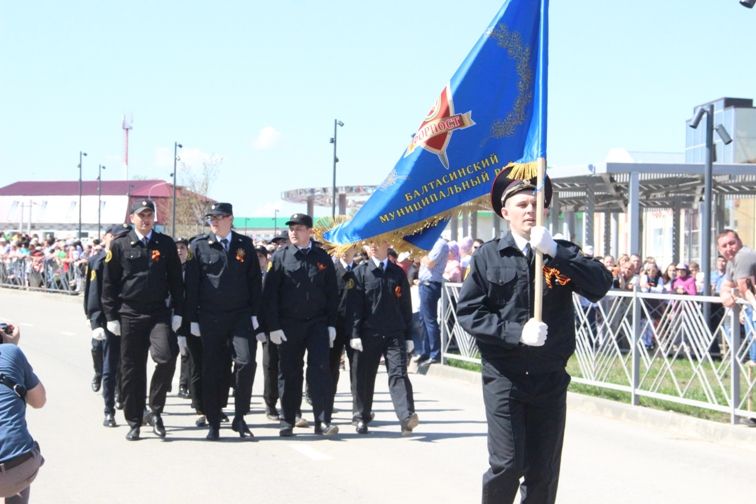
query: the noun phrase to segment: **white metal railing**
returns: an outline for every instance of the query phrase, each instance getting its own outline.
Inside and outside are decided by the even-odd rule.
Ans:
[[[635,291],[610,291],[600,302],[590,303],[576,295],[573,299],[575,312],[576,352],[569,369],[573,382],[630,393],[632,404],[637,405],[641,396],[727,413],[732,423],[743,417],[756,417],[751,410],[751,400],[756,390],[756,375],[747,364],[756,348],[753,315],[751,309],[739,304],[731,309],[724,309],[718,297],[642,293]],[[480,357],[475,341],[458,323],[455,310],[461,283],[444,283],[439,311],[443,362],[454,360],[480,363]]]

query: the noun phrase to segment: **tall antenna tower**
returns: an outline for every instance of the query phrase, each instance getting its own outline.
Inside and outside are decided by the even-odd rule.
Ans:
[[[124,134],[124,156],[123,160],[125,171],[125,178],[128,182],[129,178],[128,172],[129,158],[129,132],[133,127],[133,117],[131,113],[123,114],[122,127]]]

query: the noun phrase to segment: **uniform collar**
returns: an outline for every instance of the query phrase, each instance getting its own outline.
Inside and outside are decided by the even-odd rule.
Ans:
[[[150,231],[146,236],[142,235],[135,229],[134,228],[134,232],[138,240],[141,241],[145,238],[147,238],[148,241],[150,241],[153,233],[153,230],[150,230]]]
[[[514,234],[510,231],[503,237],[498,241],[498,250],[501,252],[509,248],[522,252],[520,251],[524,250],[520,247],[516,241]],[[523,242],[523,249],[527,241],[522,237]]]
[[[515,233],[510,233],[512,236],[515,243],[515,245],[521,252],[525,253],[525,249],[529,241],[525,238]]]
[[[221,236],[213,234],[211,234],[211,238],[213,238],[219,243],[220,243],[222,239],[226,239],[229,244],[231,243],[232,239],[232,233],[230,230],[229,233],[225,236]]]
[[[387,268],[387,264],[388,260],[387,258],[382,261],[377,259],[371,256],[371,260],[375,267],[376,268],[381,268],[381,264],[383,264],[383,268],[384,272]]]

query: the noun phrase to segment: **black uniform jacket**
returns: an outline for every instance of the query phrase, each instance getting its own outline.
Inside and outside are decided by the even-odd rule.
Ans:
[[[198,313],[236,313],[246,311],[251,316],[257,316],[260,306],[262,275],[253,242],[250,238],[232,231],[227,253],[214,234],[199,235],[190,242],[191,259],[187,261],[186,274],[186,314],[192,322],[198,322]]]
[[[183,313],[184,292],[180,262],[174,241],[168,236],[153,230],[150,241],[145,245],[132,229],[129,233],[113,239],[104,261],[102,303],[107,321],[118,320],[120,314],[153,314],[167,309],[169,294],[174,312],[178,314]]]
[[[340,260],[336,259],[334,262],[337,284],[339,300],[337,311],[339,319],[346,320],[347,312],[347,297],[348,291],[347,286],[354,285],[354,268],[351,270],[347,270],[342,264]]]
[[[549,372],[564,368],[575,347],[575,332],[572,293],[577,293],[594,302],[603,297],[611,286],[611,274],[600,262],[582,255],[578,246],[568,241],[558,240],[556,257],[544,256],[544,268],[539,278],[544,284],[543,321],[549,326],[545,344],[540,347],[527,346],[519,343],[523,326],[533,315],[533,268],[517,246],[512,235],[508,233],[505,237],[485,243],[472,257],[470,269],[459,295],[457,313],[459,322],[465,330],[475,337],[482,356],[489,360],[498,359],[509,370],[517,372]]]
[[[265,277],[263,296],[263,312],[267,332],[281,329],[281,319],[300,321],[322,320],[329,326],[336,326],[337,319],[338,295],[335,268],[331,257],[321,248],[311,245],[308,253],[299,250],[296,246],[290,244],[277,250],[272,257],[271,266]]]
[[[102,281],[104,261],[106,254],[104,249],[88,259],[87,267],[86,281],[84,293],[84,310],[86,315],[90,322],[91,329],[95,329],[99,327],[105,327],[106,321],[101,302]]]
[[[411,340],[412,311],[410,289],[406,275],[402,269],[391,262],[388,262],[384,272],[370,259],[361,263],[354,271],[355,287],[348,289],[348,298],[347,311],[349,315],[351,338],[362,338],[364,334],[372,332],[387,336],[400,336],[407,340]]]

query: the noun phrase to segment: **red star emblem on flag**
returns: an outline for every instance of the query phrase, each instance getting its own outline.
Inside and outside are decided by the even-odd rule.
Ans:
[[[455,114],[451,92],[448,85],[443,90],[424,120],[419,127],[405,153],[405,157],[419,147],[437,155],[445,168],[449,169],[449,162],[446,154],[446,150],[454,131],[476,125],[471,118],[471,111],[460,114]]]

